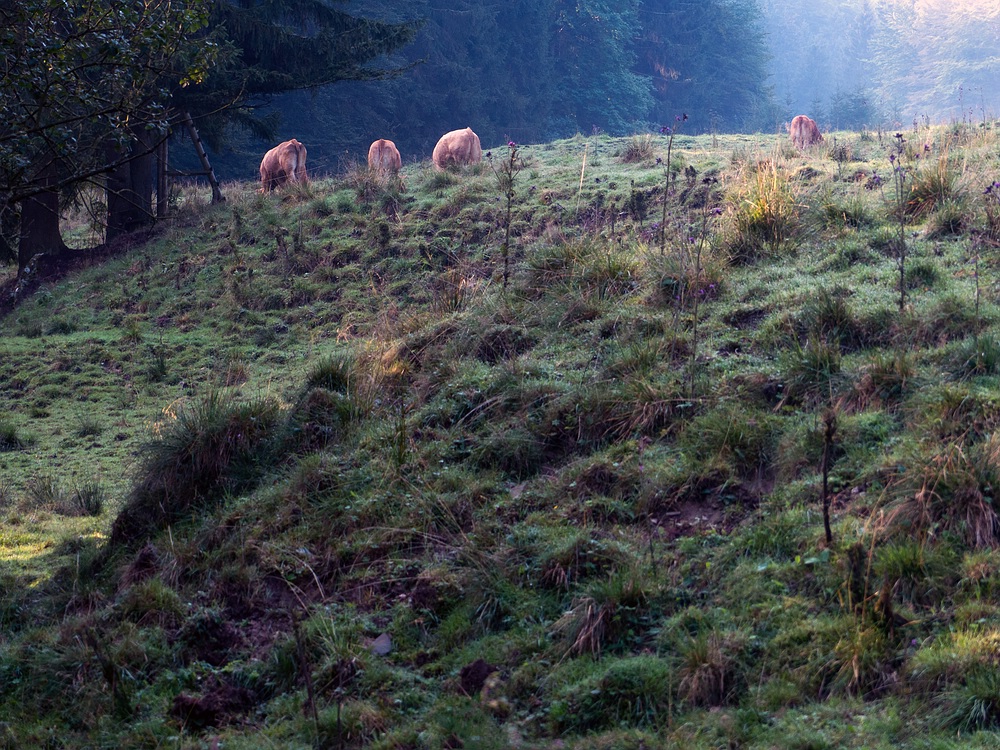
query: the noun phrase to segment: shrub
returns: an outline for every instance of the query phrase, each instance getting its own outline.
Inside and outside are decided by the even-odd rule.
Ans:
[[[517,479],[525,479],[534,475],[541,469],[544,462],[543,446],[540,440],[527,428],[520,426],[506,426],[495,431],[473,449],[473,459],[481,468],[496,469]]]
[[[995,599],[1000,583],[1000,550],[992,549],[974,550],[966,553],[960,565],[961,577],[958,584],[960,590],[969,594],[977,600],[984,598],[991,600]]]
[[[80,514],[88,516],[99,516],[102,512],[107,500],[107,492],[103,484],[96,479],[82,483],[74,488],[71,500],[72,504],[77,508]]]
[[[344,184],[353,190],[358,201],[365,203],[375,203],[387,214],[394,215],[400,204],[403,187],[401,179],[396,175],[384,173],[380,170],[370,168],[366,165],[356,164],[349,167],[343,177]]]
[[[734,473],[741,477],[751,478],[769,470],[776,439],[777,419],[767,412],[749,409],[739,404],[725,403],[711,411],[696,417],[691,421],[679,438],[679,445],[689,458],[694,472],[705,476],[719,470],[725,475]]]
[[[948,688],[935,697],[936,709],[933,713],[933,719],[943,728],[956,731],[959,735],[984,730],[994,731],[1000,727],[1000,673],[995,666],[973,670],[960,684]]]
[[[907,664],[913,687],[932,700],[931,722],[936,726],[961,732],[969,732],[982,729],[994,729],[1000,726],[1000,675],[997,655],[1000,651],[1000,632],[994,628],[962,630],[944,634],[928,646],[915,652]]]
[[[891,662],[893,655],[893,646],[883,628],[856,623],[849,624],[834,647],[831,667],[834,671],[831,691],[856,696],[879,694],[895,681],[895,671]]]
[[[318,387],[308,390],[292,410],[288,419],[288,436],[295,451],[304,454],[320,450],[340,438],[345,428],[356,417],[356,408],[350,399],[340,393]]]
[[[141,625],[177,625],[183,616],[185,607],[178,593],[158,578],[152,578],[127,587],[118,608],[122,616]]]
[[[847,299],[848,293],[842,289],[829,289],[824,287],[814,294],[808,296],[799,314],[799,326],[807,336],[838,344],[842,350],[848,351],[860,347],[862,337],[859,324]]]
[[[916,368],[911,357],[904,349],[891,352],[876,352],[859,369],[850,398],[860,409],[885,406],[890,407],[896,406],[909,394],[916,372]]]
[[[632,253],[589,239],[560,242],[529,257],[527,272],[527,288],[533,297],[540,297],[560,288],[567,291],[582,292],[585,299],[595,298],[604,300],[622,296],[638,288],[638,265]]]
[[[949,293],[940,296],[933,304],[921,308],[916,317],[905,321],[905,325],[910,328],[910,332],[915,339],[914,343],[925,343],[932,346],[940,346],[955,338],[963,338],[971,331],[977,330],[980,322],[976,315],[974,301]]]
[[[771,513],[764,519],[747,527],[739,537],[738,548],[750,557],[767,557],[777,560],[792,560],[801,552],[806,543],[805,537],[812,531],[800,511],[787,510],[782,512]]]
[[[27,484],[25,496],[25,503],[28,508],[35,509],[55,510],[64,507],[67,498],[64,489],[56,477],[48,474],[42,474],[32,478]]]
[[[876,220],[873,212],[868,203],[860,195],[854,194],[842,200],[828,199],[819,206],[819,217],[825,227],[832,229],[857,229],[875,226]]]
[[[905,284],[907,289],[928,289],[934,286],[938,281],[940,277],[940,273],[937,266],[933,261],[923,260],[913,260],[907,266],[905,270]]]
[[[696,299],[701,301],[718,297],[723,291],[727,274],[726,264],[719,256],[719,252],[708,246],[701,251],[701,255],[697,264],[686,249],[661,255],[652,253],[647,256],[648,274],[652,288],[651,299],[655,304],[670,307],[690,307]]]
[[[269,466],[268,454],[275,441],[280,414],[278,402],[273,397],[240,402],[235,396],[213,391],[200,401],[168,414],[158,426],[154,438],[143,447],[138,476],[124,508],[113,523],[111,537],[113,542],[130,543],[182,517],[191,509],[224,492],[238,490],[248,485]]]
[[[908,417],[912,423],[918,424],[927,436],[940,441],[955,440],[977,440],[1000,429],[1000,398],[991,387],[980,388],[966,382],[956,383],[946,381],[942,385],[920,389],[908,401]]]
[[[740,633],[711,631],[697,634],[681,645],[678,655],[680,663],[678,670],[678,695],[687,705],[703,707],[720,706],[730,702],[742,687],[738,666],[739,656],[745,646],[746,638]]]
[[[2,511],[13,505],[15,501],[16,493],[13,484],[5,477],[0,477],[0,511]]]
[[[406,369],[403,359],[408,353],[404,347],[396,347],[385,353],[381,362],[371,365],[355,355],[341,352],[330,355],[317,362],[308,373],[303,391],[292,415],[293,428],[301,427],[303,419],[315,419],[320,426],[334,427],[334,422],[346,422],[359,420],[369,415],[374,407],[378,392],[390,388],[393,375]],[[379,372],[372,372],[371,367],[375,368]]]
[[[539,580],[543,586],[569,590],[571,586],[594,576],[606,574],[608,570],[622,564],[627,558],[626,551],[612,542],[601,539],[591,531],[583,529],[574,532],[554,545],[550,544],[539,560],[540,573]]]
[[[889,542],[876,550],[873,571],[891,591],[894,597],[908,603],[931,604],[941,600],[947,589],[947,574],[953,569],[955,561],[947,546],[940,549],[911,538],[902,538]]]
[[[971,219],[964,201],[949,198],[940,202],[935,208],[928,220],[926,231],[928,238],[937,239],[962,235],[967,230]]]
[[[629,632],[643,612],[648,601],[647,584],[642,574],[634,568],[623,568],[612,573],[608,578],[591,582],[583,595],[575,599],[571,607],[553,626],[553,632],[564,635],[568,654],[600,654],[604,649],[624,645],[618,641]]]
[[[100,421],[92,414],[80,414],[78,417],[78,423],[76,431],[77,436],[82,437],[95,437],[100,435],[103,431],[103,427]]]

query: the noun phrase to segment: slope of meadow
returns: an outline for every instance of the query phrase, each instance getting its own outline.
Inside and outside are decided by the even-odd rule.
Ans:
[[[493,151],[489,162],[457,173],[435,173],[426,162],[404,169],[405,189],[359,170],[270,196],[236,183],[218,207],[191,186],[178,191],[174,219],[115,255],[33,288],[3,318],[0,352],[0,746],[7,748],[908,748],[995,747],[1000,717],[1000,530],[993,490],[1000,485],[998,281],[1000,142],[992,129],[954,126],[901,133],[836,133],[803,154],[775,136],[584,138]]]

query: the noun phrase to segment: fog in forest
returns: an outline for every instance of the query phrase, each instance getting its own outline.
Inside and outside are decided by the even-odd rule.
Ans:
[[[771,56],[769,67],[775,99],[788,111],[809,112],[831,127],[859,127],[859,113],[869,125],[920,122],[978,121],[996,116],[1000,110],[1000,4],[995,0],[818,0],[806,3],[795,0],[760,0]]]

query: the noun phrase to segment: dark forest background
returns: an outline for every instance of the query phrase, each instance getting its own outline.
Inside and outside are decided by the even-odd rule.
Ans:
[[[936,0],[662,0],[353,0],[335,5],[356,16],[394,22],[419,20],[422,24],[413,41],[377,64],[403,72],[384,80],[350,82],[277,96],[256,114],[271,118],[273,136],[269,141],[243,129],[215,142],[213,161],[222,179],[254,179],[264,149],[293,136],[307,144],[312,174],[334,173],[365,158],[370,141],[384,137],[396,141],[406,164],[428,158],[437,138],[448,130],[470,126],[480,135],[485,148],[509,141],[536,143],[577,134],[655,132],[685,113],[684,133],[778,131],[795,113],[810,113],[825,130],[908,125],[912,119],[954,120],[982,118],[997,105],[996,39],[1000,37],[1000,4],[970,0],[962,5]]]
[[[341,5],[353,15],[396,22],[422,20],[415,40],[380,65],[405,69],[399,75],[380,81],[351,82],[278,96],[260,114],[280,114],[273,141],[296,137],[308,146],[310,173],[332,173],[365,158],[370,141],[384,137],[395,141],[406,163],[428,158],[438,137],[446,131],[471,126],[487,147],[509,141],[535,143],[582,133],[603,132],[614,135],[658,129],[686,112],[685,132],[773,130],[786,114],[777,106],[768,82],[768,53],[762,15],[754,0],[512,0],[505,3],[471,0],[358,0]],[[222,179],[253,179],[265,143],[245,132],[232,134],[212,156]]]

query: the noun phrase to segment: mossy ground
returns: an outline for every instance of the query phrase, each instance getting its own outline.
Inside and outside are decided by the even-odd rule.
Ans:
[[[838,133],[802,154],[778,136],[674,136],[667,178],[667,138],[583,138],[519,147],[508,283],[504,285],[505,204],[490,162],[450,174],[418,164],[403,170],[403,189],[358,170],[266,197],[249,184],[229,184],[220,207],[189,186],[179,190],[174,217],[114,256],[37,287],[6,315],[0,346],[0,576],[0,710],[6,747],[365,747],[786,748],[993,747],[1000,719],[995,488],[1000,481],[997,237],[984,187],[996,180],[1000,150],[993,129],[951,127],[892,133]],[[891,181],[890,152],[906,169],[905,213]],[[825,541],[822,507],[824,465],[834,540]]]

